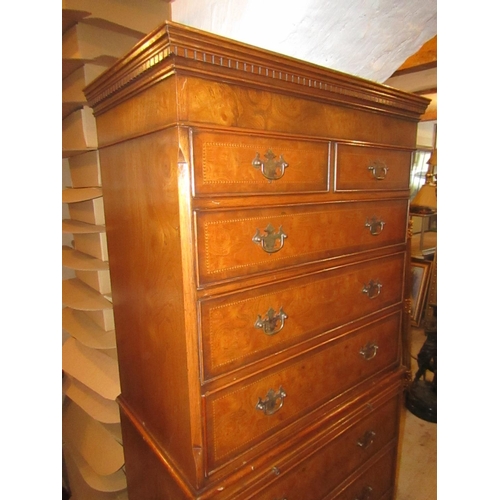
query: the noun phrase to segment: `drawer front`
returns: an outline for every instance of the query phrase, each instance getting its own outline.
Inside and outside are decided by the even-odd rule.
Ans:
[[[207,379],[250,363],[331,329],[398,303],[402,300],[402,288],[405,256],[403,252],[391,256],[370,260],[359,264],[346,266],[290,281],[285,284],[270,285],[249,291],[204,301],[200,305],[204,365],[203,378]]]
[[[400,314],[396,313],[334,341],[329,341],[319,348],[304,355],[287,365],[251,382],[239,384],[206,396],[207,442],[207,458],[209,471],[234,456],[259,443],[303,415],[308,414],[322,404],[381,370],[397,363],[399,355]]]
[[[409,179],[412,155],[410,151],[395,150],[339,144],[337,148],[335,175],[335,191],[342,191],[361,190],[365,191],[378,190],[403,190],[409,188]]]
[[[289,500],[322,499],[365,462],[372,457],[391,441],[397,437],[397,423],[400,410],[399,399],[396,397],[386,403],[371,414],[353,425],[326,445],[316,441],[314,454],[290,469],[279,466],[280,474],[274,483],[261,489],[249,498],[252,500],[276,500],[285,499]]]
[[[326,500],[382,500],[387,498],[387,493],[392,489],[394,481],[395,463],[397,450],[394,446],[386,452],[370,467],[362,473],[339,493],[332,496],[328,496]]]
[[[328,191],[330,155],[330,143],[326,141],[316,141],[297,139],[286,139],[259,135],[226,133],[193,130],[193,151],[195,195],[228,194],[226,195],[320,192]]]
[[[364,202],[332,203],[316,206],[297,206],[225,211],[196,211],[196,226],[198,257],[198,278],[201,285],[291,266],[406,242],[407,212],[407,200],[387,200],[380,202]]]

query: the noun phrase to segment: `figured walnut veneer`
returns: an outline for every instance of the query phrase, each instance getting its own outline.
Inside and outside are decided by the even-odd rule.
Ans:
[[[393,495],[397,456],[399,412],[406,369],[401,365],[404,326],[410,323],[407,305],[408,263],[408,182],[418,120],[428,104],[426,99],[169,22],[150,34],[84,90],[96,116],[121,388],[120,404],[129,498],[133,500],[283,500],[363,498],[369,490],[373,500],[386,500]]]

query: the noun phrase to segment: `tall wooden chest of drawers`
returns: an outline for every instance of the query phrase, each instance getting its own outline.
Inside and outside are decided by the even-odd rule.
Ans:
[[[120,406],[129,499],[134,500],[218,499],[223,500],[373,500],[393,498],[401,402],[405,372],[401,362],[401,334],[404,321],[409,172],[419,118],[429,102],[423,98],[168,22],[157,29],[86,89],[86,95],[96,114],[121,384]]]

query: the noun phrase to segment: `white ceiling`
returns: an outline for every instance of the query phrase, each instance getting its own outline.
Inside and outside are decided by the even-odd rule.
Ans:
[[[276,52],[379,82],[385,82],[407,58],[419,50],[422,45],[437,34],[437,0],[202,0],[171,0],[171,16],[174,21]]]

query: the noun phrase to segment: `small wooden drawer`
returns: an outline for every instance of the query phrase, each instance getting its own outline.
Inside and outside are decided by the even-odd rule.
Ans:
[[[240,134],[199,130],[193,130],[193,150],[195,195],[232,194],[256,194],[322,192],[328,191],[330,155],[330,142],[306,140],[297,138],[289,139],[253,134]]]
[[[275,470],[279,472],[277,479],[273,483],[253,488],[258,490],[248,500],[275,500],[279,499],[296,500],[312,499],[321,500],[341,484],[344,479],[355,471],[397,437],[397,420],[400,409],[399,398],[395,397],[364,418],[352,424],[344,431],[326,443],[318,441],[312,444],[312,449],[306,458],[289,468],[279,464]],[[351,500],[357,498],[353,496]]]
[[[347,486],[339,488],[341,491],[328,496],[323,500],[384,500],[391,489],[393,485],[395,472],[395,463],[397,451],[395,447],[391,447],[386,451],[369,467],[360,472],[355,479],[346,482]]]
[[[335,180],[335,191],[354,191],[361,190],[365,191],[378,190],[405,190],[409,188],[409,180],[412,152],[404,150],[393,150],[380,148],[338,144],[336,157]]]
[[[295,279],[284,284],[271,285],[201,302],[200,310],[203,350],[203,376],[205,380],[243,366],[334,328],[401,302],[403,292],[402,287],[405,257],[404,252],[326,271],[319,274]]]
[[[383,369],[395,365],[399,357],[400,313],[395,313],[338,339],[326,342],[318,348],[295,359],[284,366],[280,365],[258,378],[231,386],[206,396],[207,442],[207,462],[209,471],[248,449],[254,447],[299,418],[309,414],[323,404]]]
[[[196,211],[197,248],[199,253],[198,266],[198,280],[201,285],[316,261],[406,242],[407,200],[387,200],[379,202],[363,202],[333,203],[311,206],[289,206],[254,209],[223,211]]]

